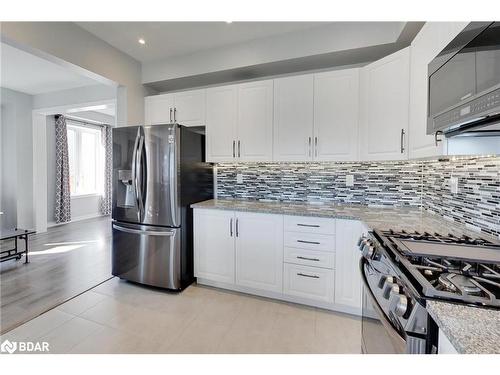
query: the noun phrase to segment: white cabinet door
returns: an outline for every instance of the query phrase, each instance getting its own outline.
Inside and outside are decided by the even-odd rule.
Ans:
[[[207,162],[217,162],[234,161],[236,153],[236,138],[237,116],[237,101],[238,89],[237,85],[232,85],[206,89],[206,135],[207,157]]]
[[[357,241],[363,235],[364,227],[360,221],[350,220],[336,219],[336,234],[335,285],[335,303],[341,305],[352,307],[360,312],[361,308],[362,294],[362,285],[359,268],[360,252],[357,247]]]
[[[467,24],[467,22],[427,22],[422,28],[413,41],[411,45],[410,96],[409,131],[409,154],[410,158],[416,158],[442,155],[446,153],[446,145],[447,141],[441,136],[442,141],[436,144],[434,135],[427,135],[428,93],[428,63],[437,56],[441,51]]]
[[[313,115],[313,74],[282,78],[274,80],[274,137],[273,160],[278,161],[305,161],[312,160]]]
[[[145,97],[145,124],[147,125],[168,124],[174,121],[171,115],[171,109],[173,110],[173,94],[163,94],[161,95],[156,95]]]
[[[358,157],[358,124],[359,102],[359,69],[348,69],[316,74],[314,78],[314,161],[355,161]]]
[[[234,284],[235,280],[235,252],[234,213],[230,211],[214,210],[194,209],[194,271],[195,277],[204,278],[209,280],[227,283]]]
[[[408,132],[409,97],[409,74],[410,46],[373,63],[361,69],[360,82],[361,99],[360,104],[360,155],[362,160],[403,160],[408,158],[407,148]]]
[[[238,102],[237,151],[238,161],[272,161],[273,117],[273,80],[266,80],[264,81],[253,82],[238,85]]]
[[[282,292],[283,268],[283,216],[279,215],[237,212],[236,215],[236,284],[242,286],[263,290],[278,292]]]
[[[174,99],[175,121],[179,124],[186,126],[205,126],[205,89],[201,90],[195,90],[176,93],[174,95]]]

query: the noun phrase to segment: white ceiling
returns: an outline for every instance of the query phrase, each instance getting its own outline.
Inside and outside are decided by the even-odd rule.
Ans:
[[[326,25],[326,22],[235,22],[231,23],[221,22],[77,22],[78,25],[120,50],[126,53],[141,62],[148,62],[165,59],[176,56],[186,55],[196,52],[249,41],[291,32],[303,30]],[[138,38],[145,38],[146,46],[138,43]]]
[[[33,95],[87,86],[99,84],[100,83],[89,78],[73,72],[68,68],[63,67],[11,46],[4,43],[0,43],[1,71],[0,86],[28,94]]]

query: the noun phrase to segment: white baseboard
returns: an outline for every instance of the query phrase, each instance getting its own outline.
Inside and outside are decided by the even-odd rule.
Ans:
[[[53,221],[47,222],[47,227],[53,227],[62,225],[78,221],[101,217],[103,216],[107,216],[108,215],[96,214],[98,213],[94,214],[84,215],[72,218],[70,222],[62,223],[57,223]]]
[[[197,278],[197,284],[204,285],[229,290],[269,298],[293,303],[315,307],[338,312],[346,313],[352,315],[361,316],[361,308],[317,301],[299,297],[285,295],[285,294],[274,292],[259,290],[221,282],[209,280],[202,278]]]

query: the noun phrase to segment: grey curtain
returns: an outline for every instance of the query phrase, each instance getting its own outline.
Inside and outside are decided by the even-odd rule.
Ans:
[[[68,146],[67,131],[66,120],[64,116],[58,115],[55,119],[56,155],[56,170],[55,193],[56,197],[55,208],[55,219],[56,223],[63,223],[71,221],[71,206],[70,183],[69,165]]]
[[[111,196],[112,192],[112,128],[109,126],[102,126],[101,131],[101,141],[105,151],[104,164],[104,187],[103,194],[101,198],[100,210],[103,215],[110,215],[112,208]]]

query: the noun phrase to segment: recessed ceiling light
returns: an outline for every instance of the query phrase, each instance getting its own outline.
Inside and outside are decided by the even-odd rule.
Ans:
[[[230,24],[234,21],[224,21],[228,24]]]
[[[141,38],[138,39],[139,44],[143,45],[147,44],[146,43],[145,39]]]

